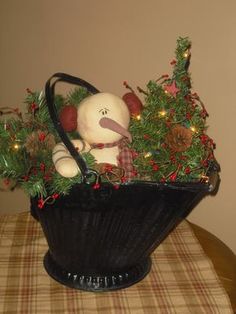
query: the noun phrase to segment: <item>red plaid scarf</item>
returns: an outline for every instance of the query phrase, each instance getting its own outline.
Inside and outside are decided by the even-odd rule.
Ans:
[[[116,142],[110,143],[105,143],[91,144],[92,149],[96,148],[100,149],[107,148],[111,148],[117,146],[118,146],[119,151],[119,155],[117,156],[118,166],[124,169],[125,173],[124,178],[123,176],[122,181],[130,181],[136,174],[133,164],[133,156],[132,151],[127,145],[127,139],[123,138],[122,139]]]

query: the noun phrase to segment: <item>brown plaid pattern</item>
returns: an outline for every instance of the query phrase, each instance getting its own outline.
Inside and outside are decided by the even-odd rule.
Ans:
[[[232,312],[228,297],[221,285],[211,263],[204,253],[198,241],[193,234],[187,222],[183,221],[156,250],[152,256],[153,265],[150,273],[144,280],[129,288],[112,292],[100,293],[85,292],[68,288],[56,282],[47,275],[42,264],[43,257],[47,249],[47,244],[41,230],[40,224],[31,218],[29,212],[16,215],[0,217],[0,313],[17,314],[53,313],[58,314],[93,314],[97,313],[106,314],[170,314],[174,313],[185,314],[228,314]]]

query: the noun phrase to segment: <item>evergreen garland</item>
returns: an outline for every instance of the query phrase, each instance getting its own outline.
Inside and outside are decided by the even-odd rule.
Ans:
[[[149,81],[145,90],[139,89],[145,96],[144,106],[140,113],[132,117],[130,126],[133,142],[129,145],[133,152],[135,166],[137,174],[134,180],[144,180],[160,182],[198,182],[207,178],[209,167],[216,163],[213,153],[215,143],[206,135],[206,118],[208,114],[199,96],[191,91],[191,78],[188,71],[190,60],[190,50],[191,44],[188,38],[179,38],[177,42],[176,57],[171,63],[173,67],[173,73],[172,78],[165,74],[158,79]],[[21,186],[30,197],[39,197],[39,206],[43,207],[44,202],[56,198],[60,195],[68,194],[73,185],[82,181],[79,174],[73,178],[65,178],[56,173],[52,158],[52,150],[55,144],[61,141],[51,121],[43,92],[33,92],[27,89],[27,96],[25,100],[27,111],[23,118],[18,109],[0,108],[0,114],[3,116],[10,113],[16,116],[0,120],[0,177],[8,184],[10,180],[14,180],[16,186]],[[58,113],[63,106],[70,104],[77,106],[86,97],[90,94],[83,88],[74,88],[65,98],[59,95],[55,96],[55,103]],[[94,167],[95,161],[91,153],[84,153],[83,157],[90,168]],[[75,133],[69,134],[70,138],[79,138],[79,134]]]
[[[52,161],[52,150],[56,143],[61,141],[54,127],[50,117],[43,92],[33,92],[27,89],[27,95],[25,101],[27,111],[23,119],[21,115],[7,119],[1,119],[0,124],[0,177],[8,184],[13,178],[18,186],[22,187],[30,197],[37,197],[43,199],[50,195],[67,194],[73,185],[81,182],[81,176],[79,175],[71,179],[65,178],[56,173],[54,165]],[[58,111],[65,105],[71,102],[75,105],[79,104],[83,98],[87,97],[90,94],[83,88],[76,88],[65,98],[58,94],[55,98],[55,104]],[[94,160],[91,154],[85,153],[83,156],[89,166],[94,164]],[[78,138],[78,134],[70,134],[70,138]],[[7,113],[12,113],[19,110],[15,109]],[[2,116],[6,113],[2,111]]]

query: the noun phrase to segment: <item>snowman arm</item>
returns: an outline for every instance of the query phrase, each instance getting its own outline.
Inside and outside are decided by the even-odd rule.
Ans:
[[[76,175],[81,172],[76,162],[69,152],[65,145],[62,142],[57,144],[56,145],[53,150],[52,157],[53,162],[56,170],[61,176],[69,178],[76,176]],[[89,151],[90,147],[86,142],[79,140],[71,140],[72,143],[78,151],[85,152]]]

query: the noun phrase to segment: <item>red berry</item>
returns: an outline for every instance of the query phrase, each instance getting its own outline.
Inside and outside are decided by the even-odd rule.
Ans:
[[[43,142],[45,140],[46,136],[47,135],[43,132],[41,132],[40,134],[39,132],[38,138],[40,142]]]
[[[41,210],[43,208],[44,204],[44,200],[42,198],[38,200],[38,206]]]
[[[201,162],[203,166],[207,168],[208,166],[208,160],[204,160]]]
[[[98,190],[100,188],[100,184],[99,183],[95,183],[93,186],[94,191],[95,190]]]
[[[30,176],[26,175],[22,177],[25,182],[27,182],[29,179],[29,177]]]
[[[186,167],[185,170],[185,174],[189,174],[191,171],[190,167]]]
[[[154,171],[158,171],[159,170],[159,166],[156,164],[154,164],[152,168]]]
[[[149,139],[151,137],[147,134],[144,134],[143,137],[145,140]]]
[[[32,103],[31,106],[31,110],[33,111],[37,109],[38,107],[36,103]]]
[[[191,119],[191,113],[187,112],[186,115],[186,119],[189,120]]]
[[[176,181],[177,176],[177,172],[174,172],[170,177],[170,179],[172,182]]]
[[[133,159],[137,158],[139,154],[135,151],[133,150],[131,151],[132,157]]]
[[[4,179],[3,181],[6,186],[8,186],[10,184],[10,180],[8,179]]]
[[[57,199],[59,196],[59,194],[58,193],[54,193],[52,196],[53,199]]]
[[[124,183],[127,181],[127,177],[123,176],[121,179],[121,182]]]
[[[44,163],[40,163],[40,169],[43,173],[45,170],[45,164]]]

